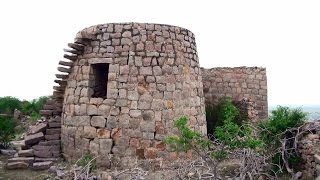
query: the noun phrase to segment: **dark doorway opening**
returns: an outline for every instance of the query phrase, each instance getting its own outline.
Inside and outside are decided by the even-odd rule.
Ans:
[[[106,98],[107,90],[108,74],[109,68],[109,64],[107,63],[100,63],[98,64],[92,64],[92,67],[94,79],[92,83],[93,91],[93,93],[91,97],[99,97]]]

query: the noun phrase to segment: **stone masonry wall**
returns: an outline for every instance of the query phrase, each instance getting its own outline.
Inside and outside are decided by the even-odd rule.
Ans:
[[[231,97],[234,101],[239,102],[246,98],[255,103],[255,107],[259,118],[266,118],[268,114],[267,91],[267,85],[266,70],[265,68],[251,67],[238,67],[232,68],[218,67],[220,68],[205,69],[201,67],[203,83],[203,88],[206,104],[216,104],[221,97],[226,96]]]
[[[61,136],[63,156],[70,161],[79,159],[85,152],[90,152],[98,156],[97,163],[101,166],[110,166],[110,163],[117,161],[123,166],[131,166],[136,157],[140,159],[170,158],[173,154],[166,151],[166,147],[162,141],[166,136],[177,133],[173,127],[173,121],[183,115],[187,115],[189,119],[189,126],[196,130],[206,133],[205,111],[201,73],[199,66],[194,35],[189,31],[183,28],[173,26],[156,24],[123,23],[125,24],[104,24],[90,27],[78,32],[74,43],[68,45],[74,49],[65,51],[73,54],[63,56],[71,61],[59,63],[65,67],[57,68],[62,72],[70,73],[65,81],[66,85],[62,88],[57,88],[58,92],[63,92],[62,132]],[[103,77],[106,72],[106,78],[97,77],[97,71]],[[106,82],[106,92],[100,90]]]

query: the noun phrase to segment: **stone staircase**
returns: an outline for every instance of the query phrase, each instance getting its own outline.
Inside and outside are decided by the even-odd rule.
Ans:
[[[53,163],[53,162],[57,161],[60,156],[61,152],[60,142],[61,128],[61,117],[57,114],[61,114],[61,108],[54,100],[49,99],[40,114],[46,118],[46,120],[31,127],[29,131],[24,140],[24,144],[19,151],[15,154],[13,158],[9,159],[6,168],[9,169],[22,169],[30,167],[35,170],[41,170],[49,168]]]
[[[24,169],[30,167],[35,170],[40,170],[47,169],[56,161],[57,161],[61,154],[61,116],[64,97],[65,90],[71,69],[74,65],[74,62],[77,58],[77,56],[83,54],[84,48],[88,40],[84,38],[77,38],[74,43],[68,43],[68,49],[64,49],[65,54],[64,55],[65,60],[59,62],[59,66],[57,70],[62,73],[54,75],[58,78],[53,81],[59,85],[53,87],[53,94],[51,98],[46,103],[43,108],[39,114],[47,119],[43,122],[42,122],[31,128],[30,132],[29,132],[24,141],[25,143],[14,157],[8,160],[6,167],[8,169]]]

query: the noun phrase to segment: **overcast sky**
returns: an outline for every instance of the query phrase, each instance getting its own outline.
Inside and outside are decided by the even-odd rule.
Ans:
[[[260,66],[267,67],[269,105],[284,104],[296,104],[300,105],[313,104],[320,104],[320,70],[319,66],[320,54],[320,1],[271,0],[265,1],[255,0],[191,1],[166,0],[156,1],[148,0],[144,1],[134,0],[123,1],[117,0],[91,1],[71,0],[38,1],[32,0],[13,0],[7,1],[1,0],[0,5],[0,96],[15,96],[19,98],[28,100],[52,93],[52,88],[58,63],[63,58],[63,48],[67,47],[67,43],[72,41],[78,31],[88,26],[104,23],[119,22],[144,22],[177,25],[188,29],[195,33],[200,65],[207,68],[213,67],[236,66]]]

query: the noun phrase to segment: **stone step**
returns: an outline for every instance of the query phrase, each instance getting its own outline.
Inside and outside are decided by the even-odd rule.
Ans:
[[[47,127],[47,123],[40,123],[36,125],[31,127],[31,131],[30,132],[31,134],[35,134],[39,132],[44,132],[45,131]]]
[[[12,156],[15,155],[17,151],[13,149],[1,149],[0,151],[0,155],[1,154],[8,156]]]
[[[32,168],[32,169],[37,170],[42,170],[49,169],[51,165],[52,167],[53,163],[52,161],[46,161],[44,162],[37,162],[33,163]]]
[[[72,67],[74,63],[73,62],[63,61],[59,61],[59,65],[65,66]]]
[[[59,145],[53,146],[46,146],[40,145],[36,145],[32,147],[34,149],[32,150],[39,151],[60,151],[60,146]]]
[[[25,150],[21,150],[18,152],[18,156],[21,157],[33,157],[34,156],[33,149],[29,149]]]
[[[68,47],[69,47],[76,50],[81,51],[85,50],[84,49],[84,46],[80,44],[70,43],[68,43]]]
[[[68,75],[62,74],[56,74],[56,76],[55,74],[56,78],[63,79],[67,79],[68,77]]]
[[[55,134],[53,135],[45,135],[45,139],[48,140],[59,140],[60,138],[60,134]]]
[[[56,106],[54,105],[44,105],[42,109],[45,110],[55,110],[56,108]]]
[[[17,162],[24,162],[30,164],[34,162],[34,157],[14,157],[16,158],[12,158],[8,159],[8,163]]]
[[[7,163],[6,168],[11,170],[14,169],[25,169],[29,167],[29,164],[24,162],[9,162],[11,163]]]
[[[40,115],[43,116],[52,116],[53,111],[51,110],[40,110]]]
[[[86,45],[90,44],[90,40],[85,38],[77,38],[73,41],[76,43],[82,45]]]
[[[53,86],[53,89],[57,91],[64,91],[66,86],[62,85],[58,85],[60,86]]]
[[[77,55],[72,55],[64,54],[64,56],[63,57],[72,61],[78,60],[77,59]]]
[[[48,141],[43,141],[39,142],[39,145],[45,146],[49,146],[60,145],[61,143],[61,141],[59,140],[52,140]]]
[[[51,129],[46,129],[46,135],[60,134],[61,134],[61,128],[49,128]]]
[[[34,151],[34,155],[39,158],[56,158],[60,156],[60,151]]]
[[[49,122],[49,128],[61,128],[61,123],[59,122]]]
[[[50,161],[54,162],[58,161],[58,158],[40,158],[36,157],[35,160],[35,162],[41,162]]]
[[[38,133],[26,136],[25,139],[25,145],[33,145],[37,143],[45,138],[43,133],[42,132],[38,132]]]
[[[76,55],[80,55],[84,53],[81,51],[80,51],[73,49],[63,49],[65,53],[66,52],[71,53]]]
[[[68,75],[71,71],[71,69],[69,68],[59,67],[56,69],[60,72],[64,73],[68,73]]]

